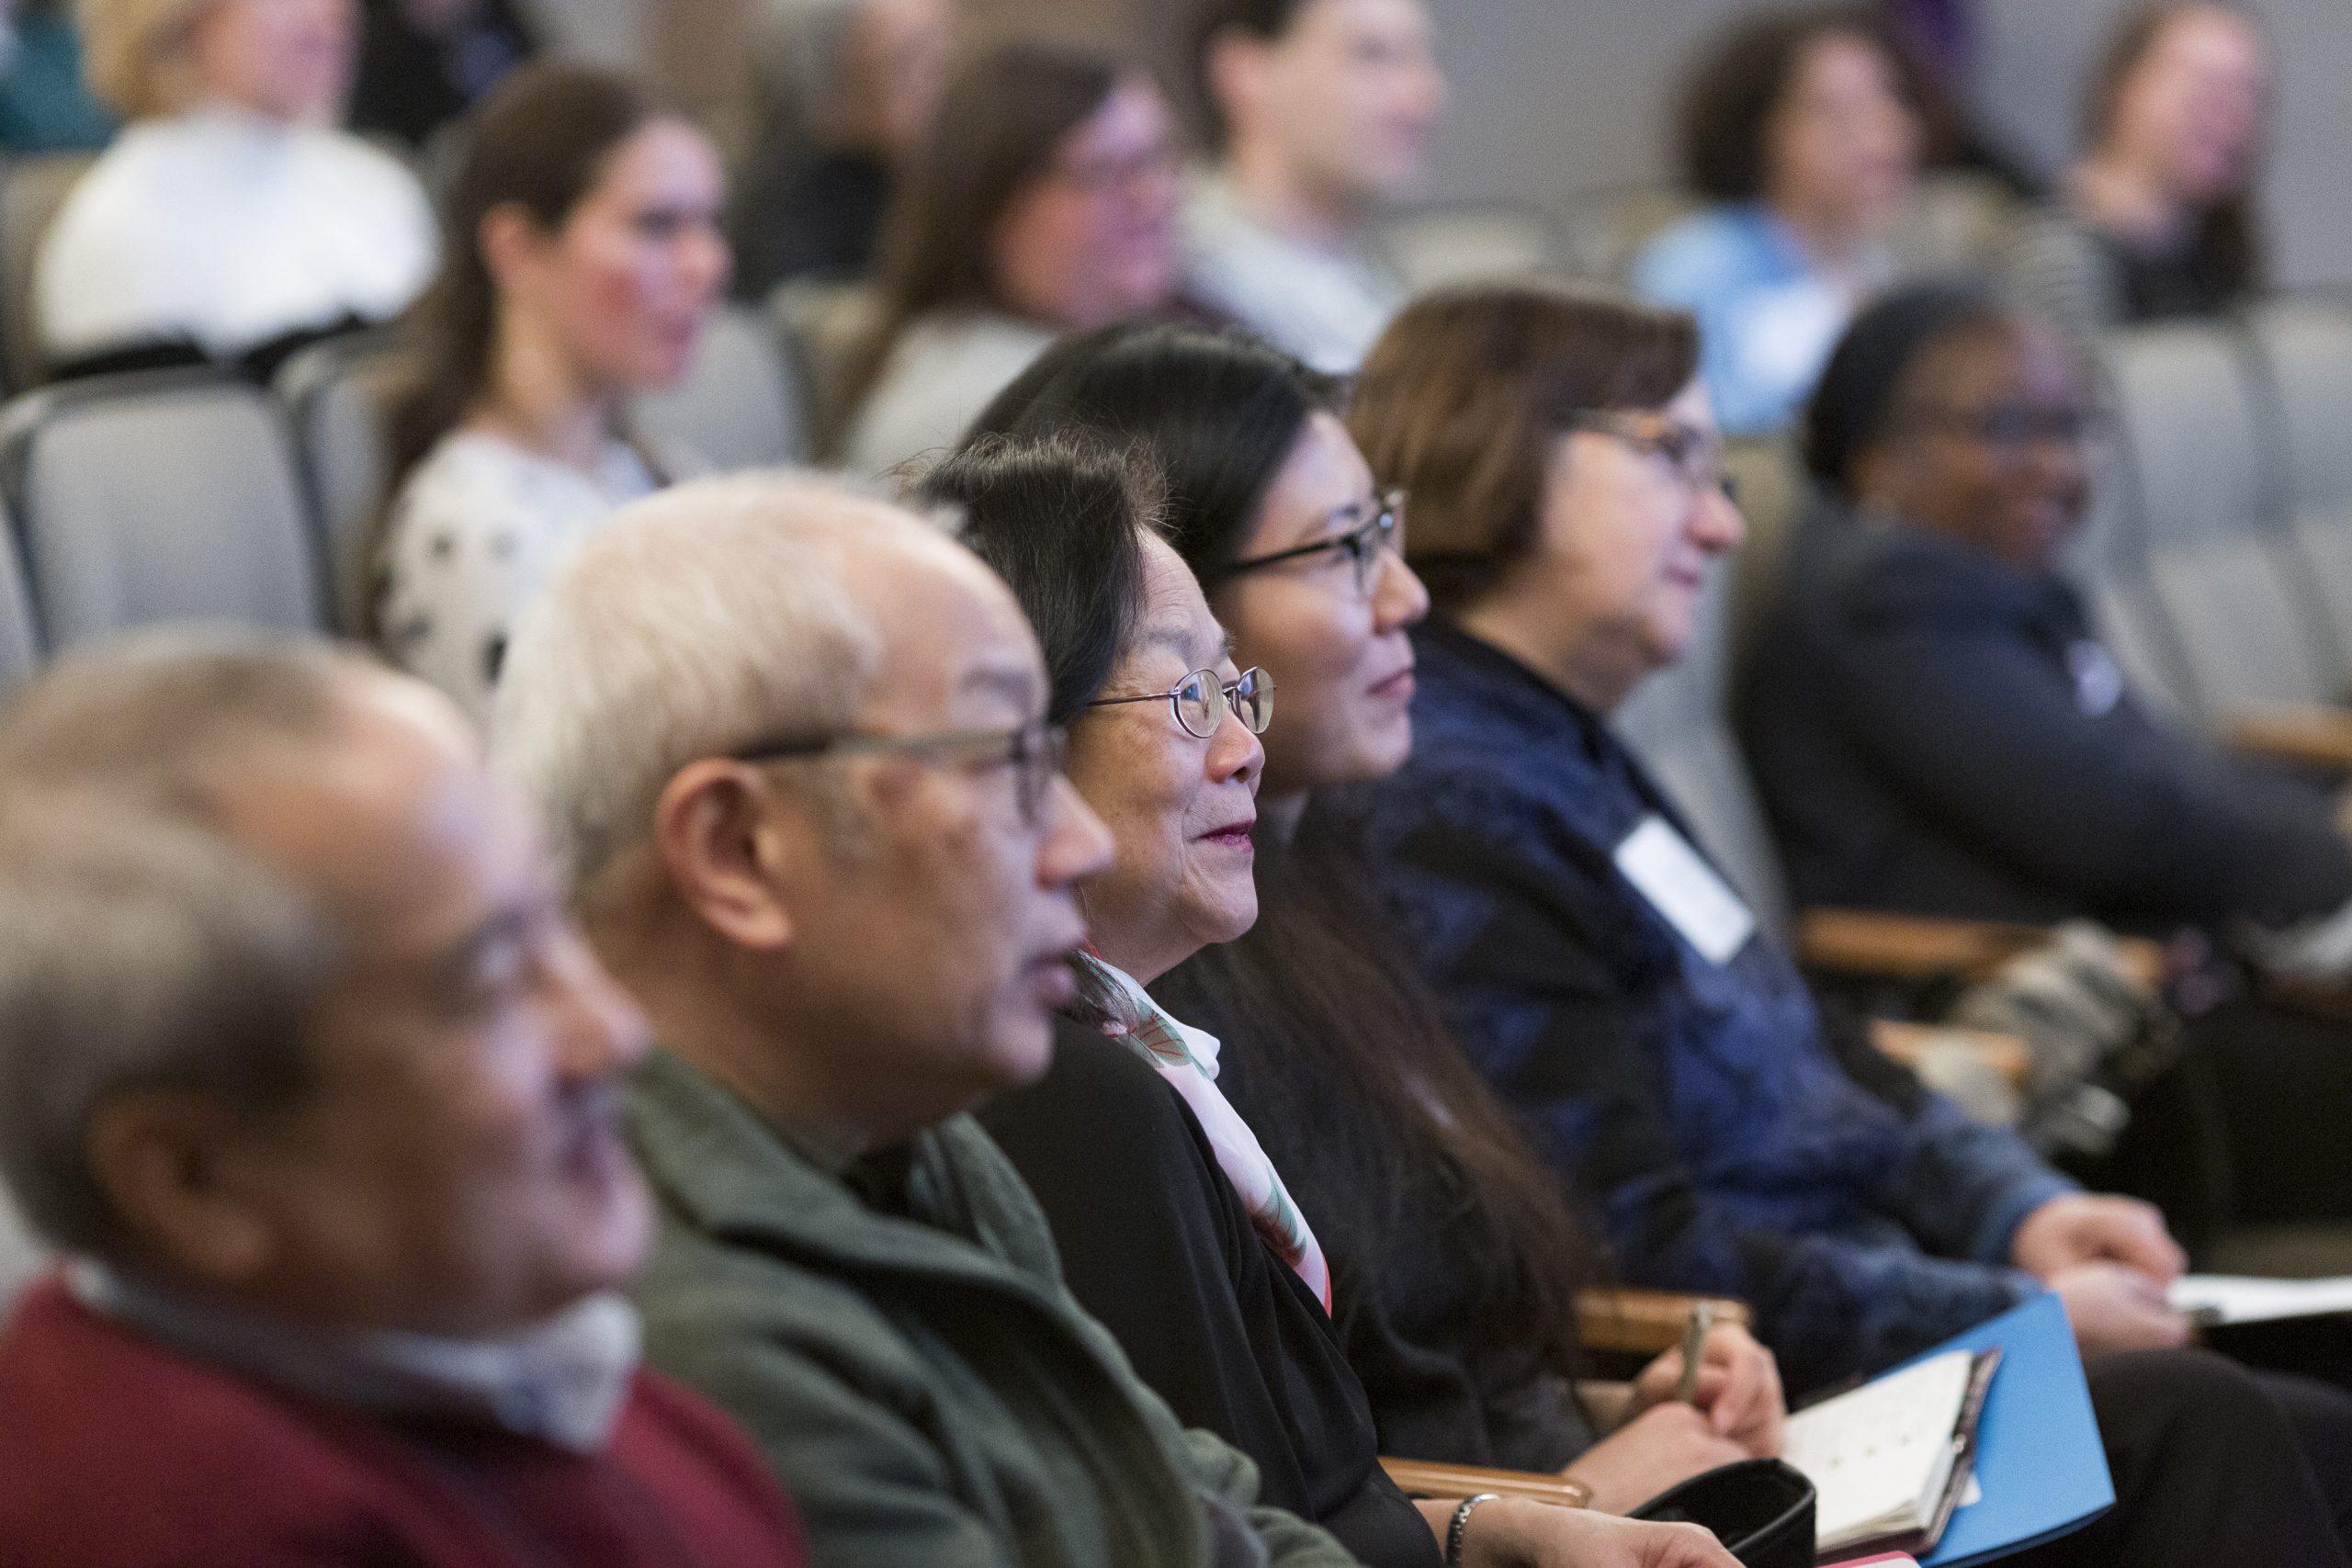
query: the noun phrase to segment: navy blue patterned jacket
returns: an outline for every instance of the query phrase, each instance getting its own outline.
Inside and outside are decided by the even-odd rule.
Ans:
[[[1792,964],[1759,935],[1719,966],[1700,956],[1614,869],[1611,852],[1652,812],[1690,831],[1626,749],[1596,717],[1505,654],[1435,622],[1416,634],[1419,670],[1414,758],[1395,776],[1329,802],[1363,829],[1376,873],[1479,1069],[1526,1121],[1544,1155],[1601,1203],[1619,1267],[1631,1283],[1733,1295],[1749,1302],[1793,1392],[1883,1367],[2013,1305],[2038,1287],[2006,1263],[2012,1235],[2029,1211],[2072,1188],[2010,1134],[1976,1125],[1890,1063],[1832,1040]]]

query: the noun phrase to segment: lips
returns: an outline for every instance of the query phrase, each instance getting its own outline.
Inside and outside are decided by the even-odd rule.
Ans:
[[[1415,669],[1409,664],[1374,683],[1369,689],[1369,694],[1381,699],[1409,700],[1416,688]]]
[[[1254,850],[1252,835],[1255,820],[1254,817],[1219,828],[1199,835],[1199,840],[1229,848]]]

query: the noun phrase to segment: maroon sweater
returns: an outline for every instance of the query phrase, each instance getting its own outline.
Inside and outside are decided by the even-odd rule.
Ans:
[[[586,1457],[526,1438],[468,1428],[399,1426],[301,1401],[178,1355],[82,1307],[52,1277],[27,1294],[0,1344],[0,1563],[14,1568],[806,1568],[797,1524],[756,1452],[719,1412],[676,1386],[642,1372],[605,1450]]]

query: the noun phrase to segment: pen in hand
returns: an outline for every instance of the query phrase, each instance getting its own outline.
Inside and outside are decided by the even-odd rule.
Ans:
[[[1707,1299],[1691,1303],[1681,1348],[1682,1366],[1676,1399],[1679,1404],[1695,1404],[1701,1367],[1713,1325],[1714,1303]]]

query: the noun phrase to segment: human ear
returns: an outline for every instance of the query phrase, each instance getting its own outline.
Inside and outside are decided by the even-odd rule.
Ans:
[[[148,1091],[119,1097],[97,1109],[86,1135],[85,1156],[91,1174],[132,1244],[202,1281],[231,1287],[253,1280],[267,1269],[276,1253],[276,1235],[266,1212],[248,1204],[229,1169],[236,1130],[230,1111],[199,1097],[184,1093]]]
[[[475,239],[487,270],[502,289],[514,288],[547,249],[549,237],[530,213],[518,203],[507,202],[492,209],[481,218]]]
[[[745,764],[713,759],[692,763],[671,779],[655,806],[652,840],[677,897],[709,926],[738,946],[770,951],[785,949],[794,939],[795,922],[775,886],[775,872],[791,855],[814,850],[804,834],[773,821],[771,788],[756,771]]]

